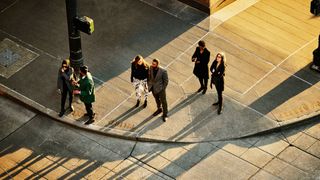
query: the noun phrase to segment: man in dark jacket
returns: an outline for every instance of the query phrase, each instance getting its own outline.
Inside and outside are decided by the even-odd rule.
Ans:
[[[75,93],[80,95],[80,99],[85,105],[87,113],[85,115],[89,116],[89,120],[84,124],[90,124],[94,122],[94,117],[95,113],[93,111],[92,107],[92,103],[95,102],[94,83],[92,76],[90,72],[88,72],[88,68],[87,66],[83,66],[81,67],[80,68],[80,79],[77,84],[78,87],[79,85],[79,90],[76,90]]]
[[[202,94],[205,94],[207,90],[207,86],[209,77],[208,70],[208,65],[210,58],[210,52],[205,46],[205,42],[201,40],[201,41],[198,42],[198,46],[192,57],[192,62],[196,63],[195,64],[194,68],[193,73],[199,80],[200,84],[200,87],[197,92],[201,92],[202,90]]]
[[[156,102],[157,106],[158,109],[153,113],[153,117],[163,112],[163,121],[166,122],[168,115],[167,117],[168,110],[167,106],[166,93],[166,88],[169,82],[168,77],[167,71],[161,67],[160,66],[160,62],[158,59],[154,59],[150,68],[150,72],[148,84],[149,89],[151,90]]]

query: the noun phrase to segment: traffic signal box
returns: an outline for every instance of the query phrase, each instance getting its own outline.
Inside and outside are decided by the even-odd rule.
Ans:
[[[92,19],[86,16],[81,16],[83,17],[76,17],[74,21],[75,25],[78,30],[90,35],[93,33],[94,29],[94,23]]]

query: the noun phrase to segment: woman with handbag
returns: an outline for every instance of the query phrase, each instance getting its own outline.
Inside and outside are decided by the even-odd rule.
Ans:
[[[222,110],[222,106],[223,100],[222,92],[224,91],[224,79],[226,63],[226,58],[224,53],[222,52],[218,52],[220,53],[217,53],[216,57],[212,64],[210,68],[211,76],[211,81],[210,86],[212,90],[212,84],[214,84],[216,88],[218,96],[218,101],[212,104],[214,106],[218,105],[218,114],[220,115]]]

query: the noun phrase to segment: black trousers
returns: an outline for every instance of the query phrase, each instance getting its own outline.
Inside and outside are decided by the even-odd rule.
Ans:
[[[223,90],[223,84],[216,83],[215,85],[218,97],[218,105],[220,109],[222,108],[223,98],[222,94]]]
[[[206,89],[207,89],[208,79],[209,78],[202,77],[198,77],[201,87],[201,88]]]
[[[61,112],[64,112],[65,110],[65,104],[67,96],[68,93],[69,95],[69,108],[72,104],[73,98],[72,90],[71,92],[66,86],[65,84],[63,87],[63,88],[61,96]]]
[[[166,94],[165,89],[156,94],[152,91],[154,97],[157,105],[157,107],[159,110],[162,106],[163,112],[163,116],[167,116],[168,110],[167,105]]]
[[[93,112],[92,103],[84,103],[85,105],[86,110],[89,117],[89,118],[93,118]]]

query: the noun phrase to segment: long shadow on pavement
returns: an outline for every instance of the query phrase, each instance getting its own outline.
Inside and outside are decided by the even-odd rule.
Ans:
[[[301,77],[309,82],[315,85],[318,81],[319,83],[320,76],[314,72],[309,69],[309,65],[308,65],[303,68],[290,77],[281,83],[261,97],[260,97],[255,101],[248,106],[258,111],[263,114],[267,114],[291,98],[311,87],[311,85],[310,85],[294,76],[296,76]]]

